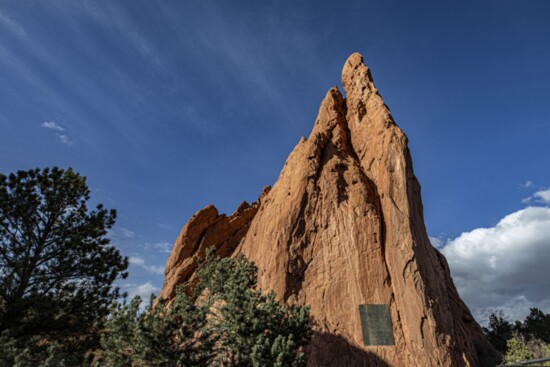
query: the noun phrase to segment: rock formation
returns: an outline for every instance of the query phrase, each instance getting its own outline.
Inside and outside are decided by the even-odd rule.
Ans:
[[[220,216],[212,205],[197,212],[185,226],[175,244],[167,264],[165,282],[161,295],[166,298],[174,296],[174,285],[189,282],[196,267],[196,259],[207,247],[214,246],[222,257],[242,252],[259,267],[258,284],[262,290],[275,291],[283,302],[310,305],[315,322],[315,332],[309,351],[309,366],[470,366],[491,365],[497,356],[456,291],[445,258],[430,244],[424,224],[420,186],[414,174],[406,136],[395,123],[375,87],[369,70],[359,54],[354,54],[344,63],[342,82],[347,98],[343,98],[337,88],[332,88],[322,102],[316,122],[308,139],[302,138],[291,154],[271,191],[264,190],[258,202],[249,206],[243,203],[231,217]],[[383,303],[389,307],[395,346],[365,346],[358,306]]]
[[[250,205],[245,201],[228,217],[224,214],[219,215],[217,210],[213,205],[209,205],[195,213],[181,231],[174,245],[166,265],[164,284],[158,298],[169,300],[175,296],[177,285],[185,286],[192,284],[194,273],[198,266],[197,259],[205,257],[207,248],[216,247],[215,255],[223,257],[232,255],[235,249],[247,232],[251,221],[254,217],[264,197],[269,191],[270,187],[266,186],[257,202]]]

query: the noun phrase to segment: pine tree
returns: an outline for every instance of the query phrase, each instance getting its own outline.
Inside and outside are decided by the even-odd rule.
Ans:
[[[134,298],[130,304],[123,303],[114,305],[102,339],[97,366],[113,367],[132,366],[255,366],[299,367],[306,364],[304,349],[309,341],[311,331],[309,308],[283,305],[276,301],[275,292],[264,295],[256,289],[257,267],[243,256],[221,259],[215,258],[210,251],[199,267],[197,283],[188,296],[182,289],[178,289],[176,297],[169,303],[162,301],[146,312],[139,313],[140,298]]]
[[[115,222],[116,211],[106,209],[100,204],[93,210],[88,210],[87,203],[91,196],[85,178],[71,169],[45,168],[0,175],[0,331],[4,337],[10,339],[13,350],[27,350],[27,358],[36,353],[36,361],[27,365],[37,365],[44,362],[44,351],[63,350],[81,356],[94,345],[101,320],[107,315],[110,303],[119,296],[117,288],[111,286],[118,277],[125,277],[128,262],[110,242],[106,235]]]
[[[550,314],[546,314],[539,309],[535,308],[530,308],[530,314],[526,318],[523,324],[524,329],[526,333],[533,337],[541,340],[546,343],[550,343]]]
[[[225,258],[221,259],[207,258],[206,264],[198,270],[199,291],[207,291],[214,316],[208,326],[215,331],[218,337],[213,364],[223,366],[300,366],[305,364],[305,357],[302,350],[309,340],[310,334],[309,311],[307,307],[286,306],[278,303],[274,292],[264,295],[256,289],[257,268],[241,254],[235,258]]]
[[[484,327],[483,330],[485,334],[493,346],[499,351],[503,353],[507,352],[507,341],[511,339],[513,335],[513,328],[512,324],[508,321],[503,312],[499,310],[500,311],[493,311],[489,317],[489,322],[488,327]]]

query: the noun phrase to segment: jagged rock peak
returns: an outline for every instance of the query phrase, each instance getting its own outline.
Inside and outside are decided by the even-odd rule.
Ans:
[[[161,294],[170,299],[176,284],[192,282],[197,259],[208,246],[215,246],[221,257],[242,253],[258,265],[258,286],[265,291],[275,291],[280,300],[288,303],[310,305],[315,324],[314,336],[309,349],[309,366],[381,366],[385,367],[434,366],[480,366],[497,356],[456,291],[445,258],[430,244],[424,223],[420,185],[415,177],[406,136],[395,123],[374,84],[372,76],[361,55],[356,53],[349,57],[341,72],[346,98],[335,88],[330,89],[321,103],[317,119],[307,140],[302,138],[290,154],[273,188],[262,193],[257,203],[242,206],[230,217],[219,215],[214,207],[207,207],[196,214],[184,227],[174,246],[167,265],[165,285]],[[363,329],[359,309],[361,305],[385,305],[391,324],[394,346],[367,345],[364,336],[370,329]]]
[[[266,186],[256,202],[249,204],[245,201],[241,203],[235,211],[228,217],[224,214],[220,215],[214,205],[209,205],[195,213],[182,229],[174,245],[166,264],[164,284],[159,297],[168,300],[175,296],[176,286],[181,285],[188,290],[194,279],[194,273],[198,265],[197,260],[204,257],[208,248],[215,247],[215,255],[224,257],[231,256],[235,249],[246,233],[251,222],[265,197],[272,187]]]
[[[358,79],[365,79],[369,82],[373,82],[369,69],[364,63],[363,56],[359,53],[354,53],[349,56],[344,65],[342,71],[342,83],[347,94],[349,90],[348,88],[349,84],[355,77],[358,73],[357,72],[358,70],[363,75]]]

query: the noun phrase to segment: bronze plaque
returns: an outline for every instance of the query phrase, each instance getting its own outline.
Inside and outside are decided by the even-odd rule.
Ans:
[[[371,304],[367,305],[361,304],[359,307],[364,343],[367,346],[391,346],[395,345],[394,337],[389,308],[388,304]]]

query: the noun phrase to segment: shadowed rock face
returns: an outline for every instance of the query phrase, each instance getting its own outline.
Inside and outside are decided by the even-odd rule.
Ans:
[[[201,210],[186,225],[175,244],[167,264],[165,283],[161,296],[173,298],[175,284],[189,282],[196,267],[196,259],[207,247],[215,246],[220,255],[244,254],[258,265],[258,285],[262,290],[275,291],[284,302],[310,305],[316,331],[309,349],[309,366],[467,366],[494,365],[498,357],[456,291],[445,258],[430,244],[424,224],[420,186],[414,175],[406,137],[393,120],[373,83],[370,72],[360,54],[354,54],[344,63],[342,82],[347,98],[343,98],[337,88],[332,88],[322,102],[316,122],[308,139],[302,138],[291,154],[271,192],[264,191],[259,201],[251,206],[242,206],[230,217],[220,216],[212,205]],[[360,304],[389,304],[396,346],[364,346],[358,308]]]

